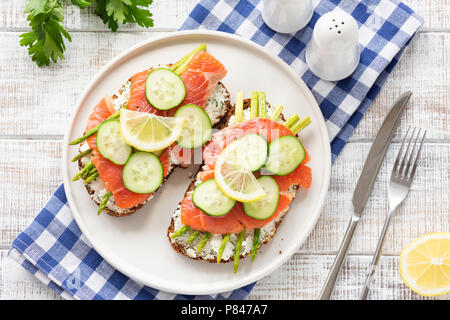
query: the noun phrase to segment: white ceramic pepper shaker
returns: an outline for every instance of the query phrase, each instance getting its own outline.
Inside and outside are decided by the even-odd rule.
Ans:
[[[358,41],[359,37],[359,31],[358,26],[354,18],[346,12],[339,10],[334,10],[321,16],[316,23],[313,32],[312,38],[306,49],[306,62],[311,71],[318,77],[324,80],[333,81],[337,81],[345,78],[351,75],[355,70],[359,63],[360,57],[360,53]]]
[[[282,33],[294,33],[305,27],[311,19],[313,13],[312,0],[262,0],[262,16],[265,23],[274,31]]]

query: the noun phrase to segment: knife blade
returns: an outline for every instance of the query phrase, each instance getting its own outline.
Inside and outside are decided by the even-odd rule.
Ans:
[[[404,93],[396,99],[381,126],[366,158],[366,160],[355,188],[352,200],[355,212],[361,214],[366,204],[386,153],[405,107],[411,96],[412,92],[409,91]]]
[[[341,244],[326,281],[322,289],[319,299],[324,300],[328,300],[333,292],[334,286],[346,257],[348,249],[358,222],[364,209],[376,178],[396,128],[407,103],[413,93],[409,91],[404,93],[395,100],[388,114],[385,118],[369,151],[361,173],[355,188],[352,201],[354,208],[354,212]]]

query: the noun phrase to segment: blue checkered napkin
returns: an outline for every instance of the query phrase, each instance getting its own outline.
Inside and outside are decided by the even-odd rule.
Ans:
[[[55,192],[46,205],[24,232],[20,233],[13,242],[9,255],[21,265],[33,274],[40,280],[67,299],[148,299],[180,299],[184,300],[201,299],[228,299],[233,300],[246,298],[254,284],[225,293],[214,295],[197,296],[179,295],[162,292],[135,282],[116,270],[103,259],[91,246],[79,229],[68,206],[63,184]]]
[[[252,40],[278,56],[291,66],[302,78],[311,90],[323,113],[330,138],[333,161],[341,150],[366,111],[379,92],[412,38],[423,23],[423,19],[404,4],[394,0],[313,0],[314,12],[312,19],[306,27],[295,34],[282,34],[274,32],[263,21],[260,11],[262,4],[259,0],[201,0],[194,8],[188,18],[180,28],[181,30],[194,29],[205,29],[222,31],[239,35]],[[343,10],[352,15],[358,22],[360,33],[361,60],[356,70],[350,77],[338,82],[323,81],[310,72],[305,62],[305,48],[311,38],[314,25],[321,15],[337,8]]]

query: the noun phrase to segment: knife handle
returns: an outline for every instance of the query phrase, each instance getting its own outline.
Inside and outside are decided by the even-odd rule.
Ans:
[[[357,225],[360,218],[359,214],[354,213],[353,215],[342,242],[327,279],[322,289],[319,299],[322,300],[329,300],[331,296],[337,279],[340,273],[341,269],[346,257],[348,249],[352,239],[355,230]]]
[[[378,243],[371,263],[369,267],[369,271],[367,275],[366,281],[361,294],[360,297],[361,300],[366,300],[368,296],[371,284],[377,270],[379,261],[381,256],[381,253],[385,238],[391,219],[392,219],[395,208],[390,210],[390,211],[385,221]]]

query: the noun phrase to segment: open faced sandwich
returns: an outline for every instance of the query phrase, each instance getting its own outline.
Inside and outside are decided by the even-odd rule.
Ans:
[[[310,123],[309,116],[302,121],[296,114],[286,120],[282,114],[282,106],[273,107],[269,105],[263,92],[253,92],[251,99],[243,99],[243,92],[238,92],[236,104],[222,125],[219,132],[213,134],[211,140],[203,148],[203,164],[174,213],[167,234],[172,247],[178,252],[192,259],[219,263],[232,261],[236,273],[240,259],[250,254],[253,261],[261,245],[270,241],[289,209],[299,187],[309,188],[312,180],[311,169],[306,165],[311,159],[296,134]]]
[[[125,216],[133,213],[151,199],[154,193],[177,166],[187,166],[191,161],[192,150],[205,144],[210,138],[214,127],[221,125],[221,121],[229,112],[231,108],[228,91],[221,81],[227,72],[223,64],[206,51],[206,45],[201,45],[176,63],[147,69],[132,76],[114,96],[103,98],[94,108],[89,117],[83,136],[71,142],[70,145],[80,145],[78,154],[72,161],[78,161],[79,171],[72,180],[83,180],[86,189],[93,201],[99,206],[98,213],[103,211],[114,216]]]

